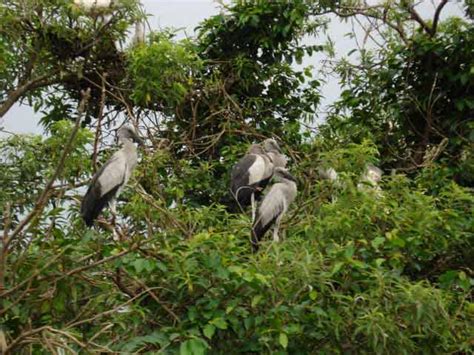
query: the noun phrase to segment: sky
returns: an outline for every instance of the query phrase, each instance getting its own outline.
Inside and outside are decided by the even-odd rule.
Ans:
[[[142,4],[145,10],[149,15],[148,22],[152,29],[171,27],[181,29],[180,36],[193,36],[195,27],[203,20],[220,12],[220,6],[215,0],[142,0]],[[26,105],[20,106],[16,104],[0,121],[0,126],[5,131],[0,133],[0,137],[7,135],[3,132],[22,133],[42,133],[42,129],[38,124],[40,115],[33,112],[32,108]],[[328,32],[335,45],[336,58],[341,58],[356,46],[355,41],[345,35],[355,29],[350,21],[342,22],[335,18],[331,18]],[[322,88],[322,98],[319,121],[324,120],[324,112],[328,106],[337,99],[341,91],[337,77],[328,77]],[[450,0],[442,12],[442,19],[454,15],[462,16],[462,0]],[[422,0],[417,7],[418,12],[425,18],[431,17],[437,4],[439,4],[440,0]],[[327,57],[319,54],[305,58],[302,66],[313,65],[316,71]],[[306,38],[305,42],[310,44],[323,43],[323,38]],[[355,32],[359,40],[363,35],[363,31],[356,27]],[[375,3],[377,0],[369,0],[368,3]]]

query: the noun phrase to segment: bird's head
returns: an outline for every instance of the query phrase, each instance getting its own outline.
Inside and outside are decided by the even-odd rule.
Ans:
[[[277,181],[287,180],[292,181],[296,183],[297,182],[295,178],[295,177],[292,176],[287,169],[280,167],[278,167],[274,169],[273,177],[277,179]]]
[[[118,129],[117,134],[117,135],[119,142],[123,142],[125,140],[130,140],[141,145],[145,144],[144,143],[143,139],[139,136],[135,128],[130,124],[126,124],[124,125]]]
[[[266,152],[275,151],[281,153],[281,151],[280,147],[275,139],[271,138],[267,139],[263,142],[263,144],[264,149]]]
[[[248,150],[248,154],[265,154],[265,152],[262,147],[258,144],[252,144],[249,148]]]

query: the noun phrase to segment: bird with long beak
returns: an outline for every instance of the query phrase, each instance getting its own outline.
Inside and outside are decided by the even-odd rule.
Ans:
[[[108,204],[115,218],[116,213],[115,208],[116,200],[127,183],[137,163],[138,159],[137,149],[134,143],[144,144],[142,140],[138,135],[134,127],[130,125],[123,125],[117,132],[118,141],[121,147],[96,173],[91,180],[89,187],[82,201],[81,210],[81,214],[87,226],[92,226],[94,221]]]
[[[286,155],[282,154],[280,146],[278,144],[275,139],[269,138],[270,139],[266,139],[263,143],[263,148],[267,155],[269,157],[273,164],[275,168],[277,167],[286,168],[287,162],[288,162],[288,158]]]

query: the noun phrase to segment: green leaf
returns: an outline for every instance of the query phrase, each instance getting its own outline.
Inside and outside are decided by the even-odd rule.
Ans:
[[[207,324],[204,328],[203,331],[204,335],[209,339],[211,339],[215,333],[216,328],[215,326],[211,324]]]
[[[227,329],[227,323],[223,318],[219,317],[220,318],[215,318],[209,323],[211,323],[217,327],[218,329],[222,329],[223,330]]]
[[[251,303],[251,307],[254,308],[256,307],[262,298],[262,296],[261,295],[257,295],[253,297]]]
[[[207,348],[207,343],[203,340],[199,338],[200,339],[190,339],[180,344],[180,355],[204,355]]]
[[[373,241],[372,239],[371,245],[376,249],[385,242],[385,238],[383,237],[376,237]]]
[[[137,273],[141,273],[146,267],[146,259],[136,259],[132,264],[134,267]]]
[[[341,269],[344,264],[343,262],[338,262],[334,265],[333,269],[332,269],[330,274],[333,275],[334,275]]]
[[[391,244],[394,246],[401,247],[403,248],[406,244],[406,243],[403,239],[396,237],[395,237],[391,240]]]
[[[353,257],[355,250],[354,246],[352,245],[348,245],[350,246],[347,246],[344,252],[344,254],[347,259],[351,259]]]
[[[312,290],[309,294],[310,299],[314,301],[315,300],[317,299],[318,293],[316,290]]]
[[[285,349],[287,348],[288,344],[288,338],[286,334],[284,333],[280,333],[279,338],[279,342],[281,346]]]
[[[385,259],[383,258],[378,258],[375,260],[375,264],[379,267],[385,262]]]

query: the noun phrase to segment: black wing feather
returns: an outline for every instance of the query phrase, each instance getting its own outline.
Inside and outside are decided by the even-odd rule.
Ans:
[[[241,159],[233,168],[231,174],[231,189],[233,196],[238,202],[240,206],[245,207],[251,204],[251,197],[254,193],[256,200],[259,200],[263,190],[269,182],[270,178],[265,179],[253,184],[249,184],[250,177],[249,170],[256,160],[257,156],[253,154],[248,154]]]
[[[87,226],[91,227],[94,221],[99,215],[106,206],[115,196],[120,186],[120,184],[115,187],[107,193],[101,196],[100,187],[97,183],[97,185],[91,186],[88,191],[84,197],[83,202],[81,208],[81,214]]]

